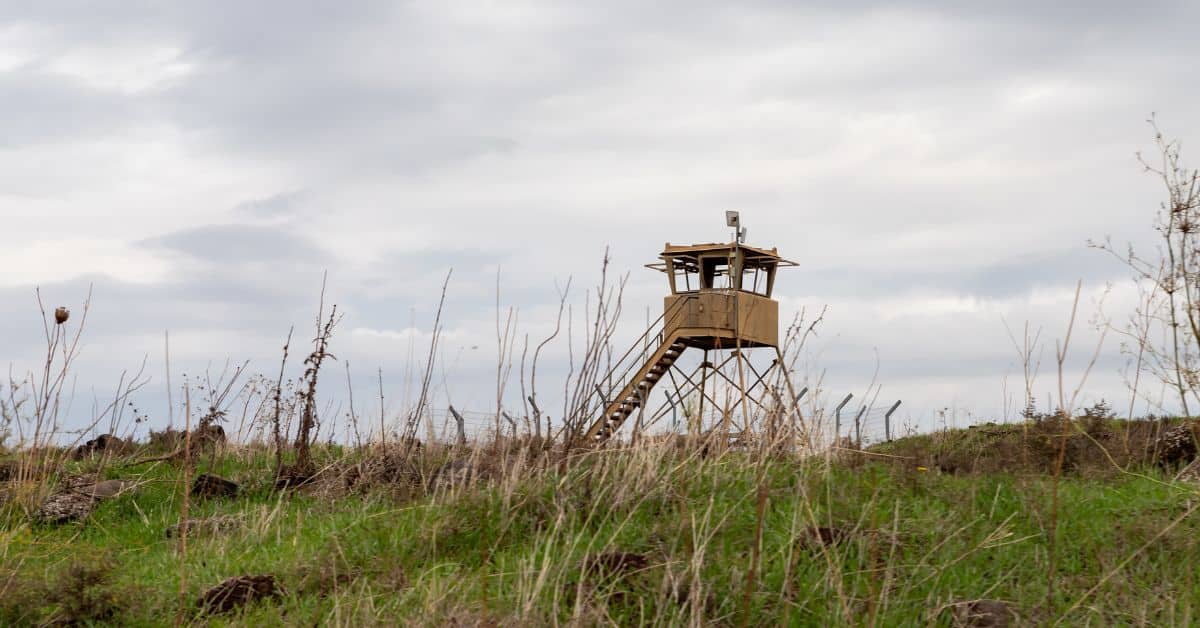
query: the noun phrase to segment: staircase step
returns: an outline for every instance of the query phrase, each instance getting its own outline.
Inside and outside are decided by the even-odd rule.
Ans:
[[[610,403],[601,425],[597,427],[596,440],[603,441],[613,436],[633,413],[644,406],[649,391],[664,377],[688,346],[683,341],[675,341],[663,348],[660,344],[660,353],[657,361],[649,366],[641,380],[628,386],[625,390],[629,390],[631,394]],[[608,394],[618,393],[614,390]]]

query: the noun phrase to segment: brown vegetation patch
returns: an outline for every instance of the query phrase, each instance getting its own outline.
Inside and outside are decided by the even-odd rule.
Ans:
[[[300,567],[296,572],[297,590],[298,595],[312,594],[321,597],[336,595],[360,579],[366,578],[370,583],[373,591],[399,591],[408,586],[408,578],[403,568],[394,561],[378,557],[369,558],[365,564],[351,563],[339,550],[331,549],[309,563]]]
[[[431,479],[432,486],[461,486],[484,478],[488,475],[482,472],[481,468],[470,461],[461,459],[448,461],[436,470]]]
[[[567,604],[574,605],[577,592],[582,593],[586,601],[584,607],[591,607],[602,599],[610,603],[625,603],[632,596],[648,595],[650,588],[645,577],[639,577],[652,565],[647,554],[624,551],[610,551],[585,557],[581,565],[582,581],[572,579],[567,582],[565,588]]]
[[[353,490],[362,490],[385,485],[418,485],[422,481],[419,467],[412,456],[404,456],[400,451],[385,451],[370,455],[358,462],[346,468],[339,475],[344,481],[346,488]]]
[[[809,551],[818,551],[823,547],[832,547],[844,543],[852,537],[851,531],[842,528],[822,526],[810,526],[803,531],[798,540],[798,545],[801,549]]]
[[[337,594],[363,575],[362,569],[348,567],[339,569],[332,567],[330,563],[324,562],[303,567],[300,571],[299,583],[296,588],[300,594],[312,594],[321,597],[326,597]]]
[[[954,617],[955,625],[967,628],[1005,628],[1013,624],[1016,619],[1015,614],[1009,604],[1001,601],[981,599],[963,602],[954,605]]]
[[[450,628],[499,628],[507,624],[489,616],[468,612],[452,614],[447,620],[446,625]]]
[[[138,600],[137,589],[113,584],[114,565],[107,553],[75,559],[55,575],[45,579],[8,580],[0,599],[5,625],[86,626],[113,623],[121,613],[132,609]]]
[[[185,526],[189,536],[194,535],[211,535],[234,530],[240,527],[243,522],[241,518],[236,516],[218,516],[208,518],[188,519],[172,525],[167,528],[165,533],[167,538],[178,537]]]
[[[586,559],[584,569],[589,575],[602,576],[618,576],[636,572],[646,569],[650,564],[647,556],[641,553],[618,551],[613,551],[591,556]]]
[[[1196,459],[1196,434],[1200,429],[1200,421],[1175,424],[1162,420],[1143,420],[1127,421],[1085,416],[1078,419],[1067,420],[1054,416],[1041,416],[1019,424],[989,424],[899,440],[871,448],[899,458],[906,465],[916,464],[951,474],[1020,472],[1053,473],[1061,462],[1063,472],[1105,476],[1123,468],[1154,464],[1177,469]]]
[[[289,465],[281,468],[277,474],[274,483],[275,490],[285,490],[298,488],[312,483],[319,475],[306,467],[299,465]]]
[[[14,479],[18,477],[20,471],[18,462],[12,460],[0,461],[0,482],[6,482]]]
[[[99,621],[111,619],[120,608],[113,595],[107,590],[112,566],[104,562],[97,563],[76,563],[68,567],[48,593],[48,600],[58,605],[59,609],[51,623],[61,625],[86,625]]]
[[[202,420],[200,425],[191,432],[190,443],[188,439],[188,431],[172,428],[167,428],[161,431],[150,431],[148,446],[153,451],[182,451],[186,446],[194,451],[202,451],[213,448],[226,442],[226,435],[222,426],[210,420],[206,422]]]

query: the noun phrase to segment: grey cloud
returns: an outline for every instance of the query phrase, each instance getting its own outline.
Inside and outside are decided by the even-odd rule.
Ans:
[[[295,191],[293,192],[284,192],[266,197],[247,200],[240,203],[234,207],[234,211],[254,218],[277,218],[293,216],[299,211],[299,207],[308,195],[303,191]]]
[[[144,108],[121,97],[88,89],[71,80],[37,73],[29,69],[19,69],[11,72],[0,72],[0,116],[3,120],[3,130],[0,134],[0,148],[14,149],[47,141],[59,141],[102,134],[115,134],[134,123],[138,116],[145,113]]]
[[[307,238],[285,232],[277,228],[237,224],[203,226],[142,241],[142,246],[185,254],[194,258],[217,263],[232,264],[251,262],[276,262],[282,264],[300,263],[318,265],[329,258],[318,245]]]
[[[800,100],[857,111],[905,108],[944,108],[963,97],[987,105],[991,84],[1030,70],[1106,73],[1114,60],[1143,58],[1154,65],[1157,45],[1195,20],[1197,9],[1188,2],[1161,2],[1150,8],[1117,4],[1026,3],[985,8],[949,2],[808,4],[761,2],[731,6],[698,4],[614,5],[600,12],[582,7],[557,11],[549,26],[521,39],[477,27],[477,32],[432,19],[406,6],[383,3],[355,4],[355,11],[308,7],[211,3],[148,12],[145,7],[94,14],[26,6],[20,12],[92,39],[98,22],[138,38],[156,34],[178,39],[201,69],[181,84],[147,99],[153,107],[125,115],[157,115],[222,137],[233,149],[269,159],[303,159],[343,176],[375,167],[418,171],[509,149],[522,141],[512,128],[515,119],[541,102],[627,78],[631,71],[657,67],[668,77],[672,66],[729,48],[772,47],[796,42],[787,36],[788,24],[819,25],[823,20],[878,15],[945,15],[977,38],[952,43],[940,54],[840,72],[837,59],[821,60],[831,71],[820,77],[785,71],[765,76],[749,92],[759,101]],[[470,80],[457,80],[450,71],[458,60],[452,52],[485,66]],[[504,52],[556,60],[544,74],[521,76],[527,63]],[[631,142],[653,129],[655,119],[644,119],[632,132]],[[711,93],[723,94],[728,78],[714,75]],[[877,42],[861,41],[855,47],[868,50]],[[696,48],[698,41],[711,41],[710,48]]]
[[[825,296],[851,296],[884,298],[925,293],[972,296],[985,299],[1004,299],[1029,294],[1034,288],[1072,285],[1077,281],[1093,284],[1109,281],[1118,282],[1127,279],[1128,273],[1107,254],[1088,248],[1081,243],[1073,248],[1060,251],[1028,252],[1017,250],[1008,258],[984,265],[964,264],[952,258],[930,257],[929,268],[897,270],[881,266],[854,270],[822,264],[813,269],[805,268],[807,262],[780,281],[780,289],[789,294],[809,294]]]
[[[605,243],[612,245],[614,274],[630,271],[628,313],[661,307],[662,277],[641,268],[664,242],[721,238],[720,210],[742,208],[754,243],[775,245],[803,266],[780,280],[781,294],[920,299],[929,294],[1015,300],[1035,287],[1125,278],[1111,260],[1082,243],[1140,220],[1123,200],[1111,199],[1114,173],[1137,170],[1131,154],[1148,135],[1140,120],[1153,108],[1185,134],[1196,131],[1190,112],[1200,87],[1177,76],[1200,51],[1192,31],[1200,16],[1196,3],[897,2],[614,2],[525,8],[528,13],[485,20],[483,10],[455,17],[448,3],[119,3],[98,11],[88,4],[6,3],[0,19],[45,25],[64,43],[177,45],[194,72],[161,88],[127,96],[81,87],[36,65],[0,75],[1,145],[103,140],[116,143],[131,124],[159,124],[177,134],[185,153],[260,165],[267,173],[246,188],[285,192],[247,199],[216,220],[283,224],[278,228],[184,220],[139,245],[186,268],[149,286],[94,276],[46,287],[69,295],[97,283],[97,328],[114,335],[152,328],[237,329],[271,338],[311,318],[322,269],[330,269],[331,298],[347,307],[349,324],[379,329],[407,327],[411,307],[424,319],[436,302],[445,268],[455,267],[447,309],[452,323],[490,320],[494,306],[493,265],[504,267],[502,303],[528,310],[555,303],[554,281],[573,275],[577,308],[594,282]],[[290,218],[324,217],[320,230],[405,237],[410,226],[425,239],[418,251],[379,255],[366,267]],[[893,259],[876,246],[917,231],[989,234],[998,222],[1024,226],[1030,236],[991,235],[974,252],[928,246]],[[993,355],[974,359],[935,346],[929,355],[888,355],[890,374],[987,374]],[[906,333],[897,326],[855,331],[828,360],[838,370],[869,371],[862,348],[887,343],[876,335]],[[1,339],[17,348],[26,330],[27,289],[0,289]],[[940,35],[924,39],[904,30],[928,21]],[[852,66],[824,46],[864,54]],[[100,314],[108,304],[119,304],[121,316]]]

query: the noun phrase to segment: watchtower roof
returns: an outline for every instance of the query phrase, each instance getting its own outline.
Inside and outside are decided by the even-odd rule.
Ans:
[[[721,254],[732,256],[735,250],[740,251],[748,267],[758,267],[770,265],[778,267],[793,267],[799,264],[779,256],[776,248],[765,249],[732,242],[727,243],[704,243],[684,245],[673,245],[667,242],[659,256],[664,261],[648,264],[646,267],[666,272],[665,261],[669,259],[688,267],[697,265],[700,257]]]

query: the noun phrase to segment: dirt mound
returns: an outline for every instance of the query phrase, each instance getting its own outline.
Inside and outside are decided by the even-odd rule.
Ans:
[[[204,592],[197,602],[197,606],[206,614],[222,614],[231,612],[247,604],[261,600],[282,597],[283,591],[273,575],[249,575],[230,578]]]
[[[212,422],[202,424],[191,432],[191,439],[188,443],[188,431],[170,428],[160,431],[150,431],[148,446],[153,451],[167,452],[184,449],[185,444],[195,451],[202,451],[226,443],[226,435],[222,426]]]
[[[73,456],[77,461],[100,453],[124,454],[133,450],[134,446],[132,442],[110,434],[102,434],[96,438],[85,442],[74,450]]]
[[[237,483],[215,475],[205,473],[196,477],[193,483],[191,491],[191,496],[199,498],[206,498],[235,497],[239,494],[240,487]]]

